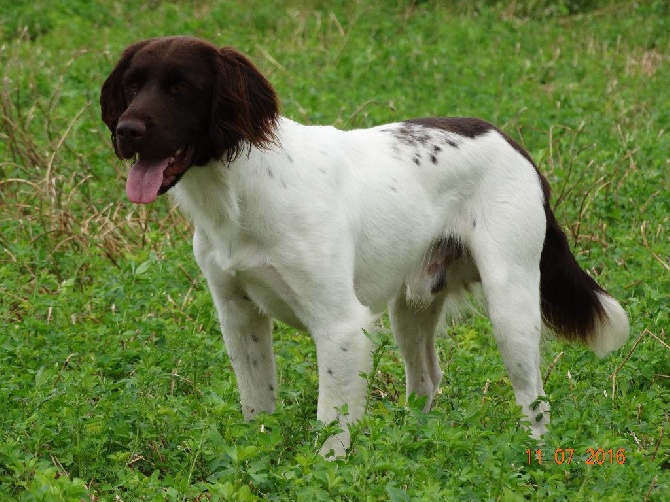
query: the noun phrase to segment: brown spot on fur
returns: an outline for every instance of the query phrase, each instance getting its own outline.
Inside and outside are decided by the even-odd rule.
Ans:
[[[465,117],[438,117],[436,118],[426,118],[407,120],[405,124],[422,126],[423,128],[434,129],[439,129],[450,132],[464,137],[473,138],[485,134],[495,127],[481,119]]]

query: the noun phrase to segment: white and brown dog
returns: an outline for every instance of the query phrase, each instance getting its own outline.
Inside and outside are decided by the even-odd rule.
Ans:
[[[362,130],[341,131],[331,127],[305,126],[279,116],[276,95],[271,85],[241,53],[188,37],[148,39],[128,47],[104,84],[100,99],[103,120],[111,131],[115,151],[120,158],[137,158],[127,178],[127,195],[132,202],[148,203],[167,190],[195,225],[194,255],[206,278],[217,309],[225,343],[237,379],[244,418],[275,409],[276,380],[272,344],[273,317],[310,333],[316,345],[319,377],[318,419],[323,422],[339,421],[344,431],[326,440],[321,453],[343,455],[350,443],[348,425],[364,413],[367,373],[371,368],[371,345],[364,332],[388,306],[393,331],[406,365],[406,393],[426,396],[429,409],[442,377],[435,348],[435,335],[449,302],[478,283],[518,403],[528,418],[532,435],[539,438],[550,421],[540,373],[540,335],[543,324],[565,339],[583,342],[601,356],[620,347],[630,334],[624,309],[579,267],[549,206],[549,187],[526,152],[508,136],[482,120],[467,118],[434,118],[405,121]]]

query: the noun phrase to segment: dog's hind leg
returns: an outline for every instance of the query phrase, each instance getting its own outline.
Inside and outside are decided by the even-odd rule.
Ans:
[[[536,440],[545,432],[549,419],[549,407],[547,402],[537,399],[545,396],[540,371],[540,343],[541,321],[539,306],[539,293],[534,291],[538,286],[534,279],[529,278],[525,281],[519,278],[498,281],[496,278],[482,277],[483,287],[487,305],[488,314],[491,320],[496,341],[515,393],[516,401],[521,407],[529,422],[531,434]]]
[[[493,333],[514,390],[516,401],[521,407],[528,420],[532,438],[539,438],[546,430],[549,419],[549,407],[547,402],[541,399],[544,393],[540,369],[540,342],[542,321],[540,307],[540,282],[539,260],[542,238],[533,239],[533,231],[524,239],[505,240],[487,235],[475,240],[471,249],[480,275],[487,311],[493,327]]]
[[[389,311],[392,328],[394,335],[405,363],[406,379],[406,392],[407,398],[412,394],[426,398],[424,412],[429,410],[442,378],[440,367],[435,345],[435,339],[437,328],[444,316],[444,307],[446,295],[442,293],[437,294],[429,304],[425,305],[408,302],[404,290],[390,303]]]

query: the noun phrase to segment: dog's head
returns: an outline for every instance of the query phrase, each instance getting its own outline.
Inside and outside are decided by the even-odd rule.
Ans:
[[[264,148],[274,142],[278,108],[277,97],[271,85],[245,56],[231,48],[218,48],[208,42],[188,37],[168,37],[141,41],[128,47],[101,88],[100,102],[103,120],[110,130],[115,153],[122,159],[137,158],[128,176],[127,189],[128,197],[132,202],[147,203],[174,186],[188,169],[195,165],[204,165],[214,158],[232,161],[246,148]]]

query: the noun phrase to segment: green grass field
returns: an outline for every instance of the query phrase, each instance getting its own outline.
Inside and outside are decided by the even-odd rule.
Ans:
[[[429,500],[670,500],[670,160],[670,9],[665,1],[560,0],[556,2],[434,1],[266,0],[113,2],[0,0],[0,500],[69,500]],[[585,349],[549,340],[543,346],[545,385],[552,408],[552,427],[543,445],[530,440],[518,425],[520,414],[485,317],[477,312],[445,330],[439,344],[445,380],[432,412],[422,415],[416,402],[405,403],[403,366],[388,328],[375,335],[375,371],[370,376],[369,412],[354,429],[354,449],[347,458],[327,463],[316,453],[330,429],[315,422],[317,390],[316,357],[309,336],[278,325],[276,330],[279,400],[277,413],[248,424],[242,420],[234,378],[222,343],[212,302],[192,256],[189,226],[164,197],[149,207],[132,206],[124,197],[126,165],[113,156],[108,132],[99,117],[98,90],[124,47],[137,39],[168,34],[191,34],[246,51],[277,88],[284,115],[302,122],[352,128],[423,116],[474,115],[496,123],[528,149],[552,184],[554,205],[581,265],[624,304],[631,317],[632,338],[619,352],[601,360]]]

